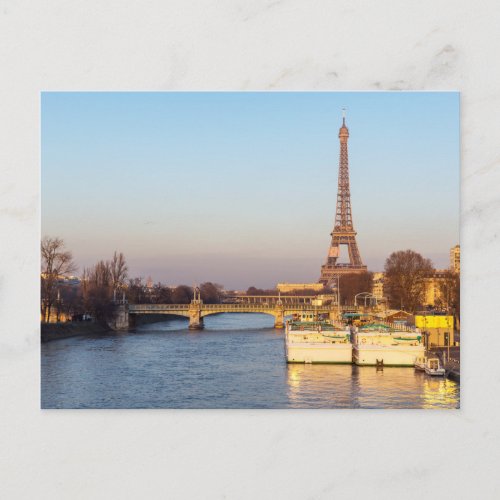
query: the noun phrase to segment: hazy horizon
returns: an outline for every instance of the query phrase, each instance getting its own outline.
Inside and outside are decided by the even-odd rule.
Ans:
[[[62,237],[81,268],[111,257],[114,249],[125,253],[131,275],[171,284],[189,284],[213,280],[229,288],[272,287],[278,282],[316,282],[328,250],[335,212],[339,149],[338,136],[342,107],[346,106],[349,131],[349,158],[353,219],[362,258],[370,270],[381,271],[389,253],[410,248],[431,259],[437,268],[448,268],[450,248],[459,242],[459,93],[448,92],[259,92],[71,93],[51,92],[42,94],[42,235]]]

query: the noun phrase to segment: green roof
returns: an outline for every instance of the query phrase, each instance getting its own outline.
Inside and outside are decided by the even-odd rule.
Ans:
[[[375,328],[389,330],[391,330],[391,327],[387,325],[379,323],[371,323],[360,327],[360,330],[370,329]]]

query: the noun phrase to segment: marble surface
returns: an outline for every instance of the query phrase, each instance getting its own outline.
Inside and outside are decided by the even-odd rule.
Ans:
[[[0,175],[0,485],[2,498],[298,498],[418,498],[433,492],[445,498],[498,498],[500,460],[498,330],[494,317],[500,293],[500,158],[498,142],[500,107],[500,66],[498,62],[500,5],[497,1],[301,1],[297,0],[141,1],[5,1],[0,2],[0,97]],[[461,90],[462,139],[461,210],[463,350],[462,409],[456,412],[370,411],[43,411],[39,410],[38,257],[40,229],[39,164],[40,90],[255,90],[315,89],[320,90]]]

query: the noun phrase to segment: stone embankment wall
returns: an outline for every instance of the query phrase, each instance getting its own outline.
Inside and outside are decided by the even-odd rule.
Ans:
[[[100,335],[111,331],[110,329],[98,323],[90,322],[66,322],[62,323],[41,323],[41,341],[44,342],[71,337],[87,335]]]

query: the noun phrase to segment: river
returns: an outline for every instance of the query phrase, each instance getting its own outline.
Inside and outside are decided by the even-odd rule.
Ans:
[[[139,326],[135,331],[103,336],[76,337],[52,341],[41,345],[41,408],[459,408],[460,384],[441,378],[432,378],[410,368],[386,368],[379,372],[373,367],[359,367],[347,365],[287,365],[284,359],[283,331],[273,329],[273,317],[257,314],[224,314],[205,318],[205,330],[193,332],[187,330],[187,320],[179,319]]]

